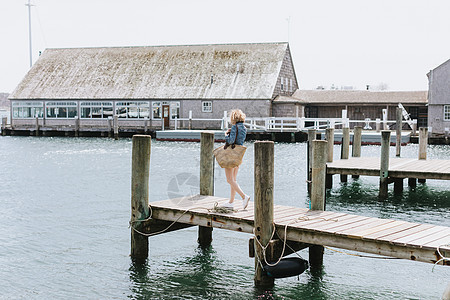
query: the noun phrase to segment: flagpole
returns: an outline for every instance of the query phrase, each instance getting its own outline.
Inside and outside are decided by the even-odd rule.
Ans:
[[[32,63],[32,40],[31,23],[31,9],[32,3],[31,5],[31,0],[28,0],[28,3],[24,5],[28,6],[29,22],[29,51],[30,67],[31,69]]]

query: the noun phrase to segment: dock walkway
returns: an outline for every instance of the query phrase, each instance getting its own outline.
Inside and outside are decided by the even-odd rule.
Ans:
[[[278,205],[274,205],[274,223],[280,238],[285,239],[285,231],[288,240],[303,243],[328,246],[398,258],[433,263],[450,255],[450,227],[422,224],[389,219],[381,219],[338,212],[324,211],[313,211],[308,209]],[[185,227],[197,225],[207,227],[218,228],[253,234],[254,222],[254,209],[252,201],[246,210],[240,209],[231,213],[219,213],[211,211],[216,203],[222,204],[229,199],[211,196],[200,196],[195,196],[172,199],[150,203],[152,221],[160,220],[177,224],[183,223]],[[438,263],[450,265],[450,261],[442,261]]]
[[[408,158],[396,158],[389,158],[389,170],[388,168],[389,177],[396,178],[406,178],[429,179],[450,180],[450,160],[423,160]],[[357,175],[374,176],[380,176],[380,157],[352,157],[347,159],[341,159],[327,164],[327,174]]]

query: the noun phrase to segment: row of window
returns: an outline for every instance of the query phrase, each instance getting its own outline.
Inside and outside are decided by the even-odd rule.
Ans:
[[[444,105],[444,121],[450,121],[450,105]]]
[[[293,85],[293,81],[291,77],[291,79],[283,77],[280,78],[281,82],[281,91],[292,92],[293,92],[294,88]]]
[[[78,115],[78,107],[77,102],[69,101],[45,102],[45,112],[44,111],[44,103],[39,101],[33,102],[25,102],[13,101],[12,108],[13,118],[44,118],[44,113],[46,118],[76,118]],[[119,118],[136,119],[148,118],[157,119],[161,119],[163,108],[168,107],[170,111],[170,119],[180,118],[180,102],[155,101],[150,103],[146,101],[129,101],[127,102],[116,102],[115,107],[115,113]],[[113,102],[89,101],[80,102],[80,118],[85,119],[106,118],[114,116],[114,109]],[[212,101],[202,101],[202,112],[212,112]]]

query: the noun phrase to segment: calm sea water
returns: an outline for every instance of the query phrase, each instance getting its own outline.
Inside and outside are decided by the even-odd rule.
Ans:
[[[314,275],[307,271],[298,277],[278,279],[272,291],[259,290],[253,286],[253,259],[248,257],[248,240],[251,235],[215,229],[213,233],[214,240],[210,249],[202,250],[197,247],[197,228],[190,228],[150,238],[150,257],[146,264],[133,264],[130,258],[130,231],[128,227],[130,207],[131,139],[115,140],[102,138],[0,137],[0,299],[256,299],[261,297],[276,299],[439,299],[450,280],[450,268],[428,264],[402,260],[389,260],[362,258],[325,250],[323,273]],[[327,196],[327,210],[353,213],[368,216],[450,226],[450,182],[429,180],[412,191],[407,188],[401,197],[390,194],[386,201],[377,201],[378,182],[376,178],[364,177],[343,186],[336,175],[334,186]],[[199,157],[199,143],[152,142],[151,161],[151,201],[198,193]],[[275,203],[303,207],[309,206],[305,182],[306,144],[275,144]],[[238,179],[244,191],[253,194],[253,143],[247,143],[248,149]],[[223,171],[216,167],[215,186],[217,196],[228,196],[228,189]],[[450,159],[450,148],[442,146],[429,146],[429,158]],[[402,157],[416,157],[418,149],[417,144],[402,148]],[[381,147],[367,146],[362,149],[363,156],[378,156]],[[307,249],[299,253],[307,259]]]

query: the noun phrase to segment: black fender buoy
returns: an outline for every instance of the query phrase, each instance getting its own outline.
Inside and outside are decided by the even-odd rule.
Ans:
[[[277,264],[273,266],[265,265],[264,270],[269,277],[276,278],[282,278],[300,275],[309,267],[308,261],[304,259],[297,257],[287,257],[289,258],[284,258]]]

